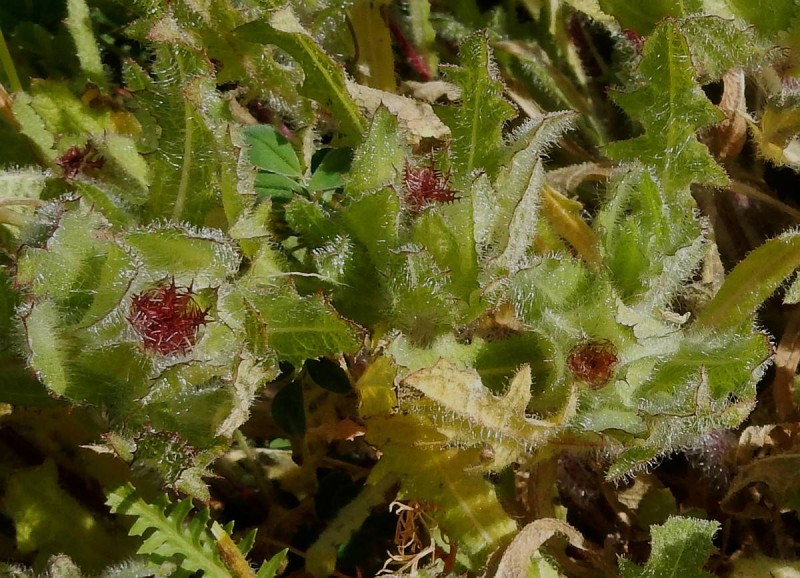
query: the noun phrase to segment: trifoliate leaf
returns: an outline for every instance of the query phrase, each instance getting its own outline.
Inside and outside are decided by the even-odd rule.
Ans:
[[[612,93],[613,100],[634,119],[642,123],[645,134],[634,138],[609,144],[604,151],[613,159],[637,159],[654,167],[668,199],[677,198],[686,203],[686,189],[693,182],[721,185],[727,182],[726,174],[711,156],[706,147],[697,140],[696,131],[704,126],[722,120],[722,113],[710,103],[694,79],[695,72],[686,40],[674,21],[664,21],[645,43],[642,59],[638,69],[639,86],[630,91]]]
[[[246,128],[244,132],[246,140],[249,145],[248,155],[251,162],[260,169],[269,172],[296,179],[302,176],[302,173],[299,160],[290,142],[273,127],[269,125],[255,125]]]

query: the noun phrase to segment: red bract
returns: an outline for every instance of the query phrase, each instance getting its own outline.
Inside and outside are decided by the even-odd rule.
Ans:
[[[405,201],[412,212],[419,213],[426,207],[434,203],[446,203],[453,202],[458,198],[453,190],[449,188],[449,175],[443,175],[441,171],[436,168],[432,160],[427,166],[413,167],[406,160],[404,175]]]
[[[88,142],[83,148],[75,146],[69,149],[56,160],[56,164],[63,168],[65,179],[70,180],[74,179],[80,172],[102,169],[105,163],[105,159],[100,155],[92,142]]]
[[[572,348],[567,359],[567,365],[575,377],[595,388],[602,387],[610,381],[618,362],[615,346],[609,340],[591,340],[579,344]]]
[[[169,284],[162,284],[147,290],[133,297],[128,320],[142,340],[146,350],[162,355],[185,354],[194,346],[199,325],[205,325],[207,311],[203,311],[194,299],[191,287],[177,287],[173,281]]]

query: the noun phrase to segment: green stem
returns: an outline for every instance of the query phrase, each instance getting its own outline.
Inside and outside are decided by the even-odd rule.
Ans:
[[[5,72],[9,82],[10,86],[12,92],[21,92],[23,89],[12,58],[1,29],[0,30],[0,64]]]

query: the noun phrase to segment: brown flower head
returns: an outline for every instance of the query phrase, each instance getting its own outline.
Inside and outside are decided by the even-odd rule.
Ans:
[[[434,161],[432,159],[429,164],[424,166],[412,167],[406,160],[404,175],[405,200],[411,212],[418,213],[428,206],[435,203],[447,203],[455,201],[458,197],[455,192],[449,188],[449,175],[445,175],[435,167]]]
[[[133,297],[128,320],[142,340],[146,350],[162,355],[185,354],[194,346],[199,326],[205,324],[207,311],[202,310],[194,299],[191,287],[177,287],[173,280],[170,284],[163,283],[147,290]]]
[[[595,388],[604,387],[611,379],[619,360],[616,354],[616,349],[612,342],[605,339],[591,340],[580,343],[573,347],[568,355],[567,364],[570,370],[575,377]]]

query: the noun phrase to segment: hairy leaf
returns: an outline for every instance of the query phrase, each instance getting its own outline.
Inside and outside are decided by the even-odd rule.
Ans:
[[[686,40],[674,21],[664,21],[645,43],[642,59],[638,68],[639,86],[626,92],[613,92],[612,97],[619,106],[644,126],[644,134],[635,138],[609,144],[605,150],[614,159],[637,159],[656,168],[658,177],[668,197],[685,201],[687,187],[693,182],[722,185],[728,181],[725,173],[715,162],[704,145],[698,141],[695,134],[698,129],[722,119],[722,115],[708,100],[694,79],[695,72]]]
[[[274,12],[268,20],[255,22],[245,25],[238,29],[239,36],[249,41],[275,45],[286,51],[302,68],[305,78],[299,89],[302,94],[318,102],[332,111],[339,127],[339,139],[342,144],[356,145],[360,140],[365,124],[360,112],[346,90],[344,74],[338,64],[329,57],[302,26],[300,22],[290,8],[284,7]]]
[[[75,43],[81,67],[89,81],[102,88],[106,87],[106,79],[99,49],[95,40],[91,25],[89,9],[84,0],[67,0],[68,16],[66,23]]]
[[[752,316],[753,312],[800,266],[800,234],[792,232],[770,240],[752,252],[731,271],[714,299],[704,308],[697,321],[698,328],[717,329],[738,327]]]
[[[483,170],[493,177],[498,170],[503,146],[502,136],[504,123],[514,117],[514,109],[502,96],[503,86],[499,79],[487,37],[484,33],[478,32],[469,36],[460,47],[460,66],[441,66],[446,78],[461,87],[462,103],[456,108],[439,107],[435,111],[451,129],[453,140],[452,148],[454,176],[454,184],[463,187],[469,182],[469,176],[476,170]]]
[[[138,554],[145,554],[158,563],[168,560],[174,561],[182,568],[190,572],[201,571],[210,578],[230,578],[229,570],[222,562],[218,553],[215,541],[209,533],[207,526],[210,517],[207,509],[186,520],[192,509],[191,501],[186,499],[173,506],[163,496],[154,504],[146,503],[131,485],[122,485],[109,493],[107,503],[113,513],[137,517],[129,532],[129,536],[142,536],[143,541],[138,550]]]
[[[652,552],[645,566],[640,567],[625,559],[620,559],[620,570],[624,578],[643,578],[647,576],[682,576],[688,578],[711,578],[711,574],[701,569],[714,549],[711,540],[719,528],[719,522],[687,518],[678,518],[672,517],[665,524],[651,527],[652,539]]]
[[[459,551],[466,554],[473,567],[479,567],[491,551],[509,540],[517,525],[502,509],[492,486],[472,468],[478,463],[478,451],[460,450],[446,447],[444,436],[412,415],[396,415],[390,417],[370,419],[368,423],[367,439],[381,449],[383,456],[370,475],[370,480],[379,480],[387,476],[399,475],[401,480],[401,496],[406,499],[416,499],[437,506],[431,513],[451,540],[459,544]]]

